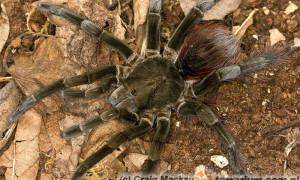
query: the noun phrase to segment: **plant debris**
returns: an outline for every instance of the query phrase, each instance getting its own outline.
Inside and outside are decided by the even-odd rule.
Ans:
[[[10,29],[9,25],[9,21],[4,4],[1,3],[0,6],[0,52],[2,52],[2,50],[8,38]]]
[[[277,29],[271,29],[270,31],[269,29],[270,35],[271,46],[277,43],[277,42],[286,40],[285,36]]]

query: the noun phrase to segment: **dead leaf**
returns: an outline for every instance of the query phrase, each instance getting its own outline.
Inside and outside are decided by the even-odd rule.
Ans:
[[[270,35],[271,46],[282,40],[286,40],[285,36],[277,29],[271,29],[270,31],[269,29]]]
[[[4,4],[1,4],[0,7],[1,7],[0,22],[0,52],[2,52],[2,50],[8,38],[10,28],[9,27],[9,21],[6,11]]]
[[[296,145],[300,145],[300,131],[298,127],[297,127],[293,129],[290,129],[287,136],[287,139],[289,143],[285,148],[285,153],[286,159],[289,155],[289,154]],[[286,170],[287,166],[287,158],[284,163],[284,170]]]
[[[41,174],[41,180],[52,180],[56,178],[51,174],[43,173],[42,173]]]
[[[254,14],[258,11],[258,9],[254,9],[249,15],[245,21],[244,21],[242,25],[237,27],[235,26],[233,29],[233,33],[239,41],[242,38],[246,31],[249,26],[253,24],[253,18]]]
[[[148,155],[145,155],[137,153],[128,153],[123,160],[127,169],[129,173],[135,173],[142,170],[142,167],[144,167],[145,162],[148,158]],[[159,160],[156,165],[154,172],[158,175],[161,175],[171,169],[171,167],[167,162],[163,160]]]
[[[166,172],[171,169],[171,165],[169,165],[166,161],[160,160],[159,160],[156,166],[157,166],[155,169],[155,173],[159,175],[161,175],[165,173]]]
[[[29,95],[43,87],[66,76],[71,74],[71,71],[64,67],[64,62],[62,48],[58,39],[54,37],[41,38],[35,41],[36,46],[34,52],[30,53],[20,53],[14,60],[14,64],[9,67],[9,72],[15,79],[19,86],[26,95]],[[40,149],[45,151],[43,152],[47,154],[52,150],[52,156],[56,163],[56,169],[59,173],[53,172],[59,178],[68,176],[72,170],[76,167],[78,158],[80,151],[78,148],[73,149],[72,145],[66,145],[69,143],[60,137],[60,127],[58,121],[65,119],[65,114],[60,112],[62,104],[62,99],[54,95],[50,98],[46,98],[34,108],[38,108],[40,113],[44,115],[43,129],[47,132],[39,135],[40,144]],[[70,121],[70,123],[77,123],[83,120],[81,116],[80,118],[74,118],[78,121]],[[76,142],[77,146],[81,146],[83,142]],[[29,127],[34,131],[33,127]],[[76,160],[74,162],[73,156]],[[28,119],[23,121],[29,121]]]
[[[112,55],[112,50],[100,44],[97,40],[70,23],[64,23],[62,27],[57,27],[56,38],[51,36],[47,39],[41,38],[35,41],[35,50],[31,53],[20,53],[14,60],[14,64],[9,67],[9,72],[16,80],[20,88],[27,96],[47,85],[65,76],[79,74],[91,69],[108,63]],[[42,127],[43,132],[39,134],[40,146],[40,151],[50,157],[53,162],[54,169],[50,173],[55,175],[55,178],[62,179],[66,179],[71,173],[77,165],[82,146],[86,139],[86,135],[69,140],[60,139],[60,131],[85,119],[98,114],[98,110],[104,108],[105,101],[103,98],[87,100],[86,99],[76,100],[67,100],[63,102],[61,98],[56,95],[52,95],[35,106],[43,116],[43,125],[36,128],[35,126],[27,127],[27,131],[34,128],[39,131]],[[72,10],[92,20],[97,24],[101,26],[109,25],[106,29],[122,40],[125,36],[125,29],[121,24],[121,20],[118,13],[109,11],[104,8],[102,1],[92,1],[86,2],[49,0],[55,4],[59,4],[63,3]],[[129,146],[125,144],[121,147],[121,151],[116,151],[110,155],[111,161],[116,158]],[[75,88],[80,89],[86,89],[96,85],[95,84],[85,85]],[[93,150],[99,147],[99,143],[95,143],[94,146],[88,146]],[[99,138],[99,134],[92,134],[91,139],[95,138]],[[26,154],[26,158],[30,158],[35,159],[34,155]],[[114,127],[122,128],[118,120]],[[25,115],[21,118],[26,122],[30,122]],[[36,152],[40,152],[37,148]],[[36,176],[32,175],[31,178]]]
[[[221,20],[229,13],[235,10],[239,7],[239,5],[241,2],[241,0],[221,0],[213,7],[208,11],[204,14],[203,20]],[[192,7],[193,7],[198,3],[204,0],[180,0],[180,5],[182,9],[186,16]]]
[[[139,166],[138,167],[134,164],[133,160],[137,158],[134,157],[139,156],[137,157],[141,158],[139,163],[137,163],[143,165],[144,161],[146,160],[148,156],[146,155],[139,154],[135,153],[130,153],[128,154],[127,154],[123,160],[125,164],[125,166],[128,170],[128,173],[135,173],[142,170],[140,169],[143,167]],[[131,155],[131,159],[130,157]]]
[[[137,27],[140,25],[143,25],[146,21],[147,16],[148,12],[148,9],[150,1],[148,0],[134,0],[133,2],[134,6],[133,4],[134,16],[134,30],[137,31]]]
[[[17,131],[15,137],[14,145],[11,145],[9,149],[0,157],[0,166],[4,166],[8,168],[5,175],[7,177],[12,177],[13,173],[15,179],[19,178],[20,179],[32,179],[32,177],[36,177],[38,171],[39,163],[39,156],[38,137],[40,130],[41,122],[42,118],[35,110],[31,109],[22,116],[19,121]],[[14,150],[15,147],[15,152]]]
[[[29,53],[23,53],[17,56],[14,60],[14,64],[9,67],[8,72],[12,75],[22,91],[28,96],[40,89],[42,87],[48,85],[61,78],[71,74],[70,71],[64,68],[61,46],[59,41],[54,37],[50,37],[47,39],[41,38],[38,40],[39,42],[33,54]]]
[[[127,155],[129,159],[133,164],[135,166],[140,169],[144,163],[145,161],[148,157],[149,156],[141,154],[135,153],[131,153]]]
[[[116,179],[119,175],[126,172],[126,168],[124,164],[120,161],[117,159],[116,159],[111,163],[110,167],[111,169],[111,173],[110,177],[113,179]]]
[[[0,156],[2,155],[4,151],[8,149],[13,139],[14,138],[16,125],[10,125],[7,120],[8,115],[9,116],[10,112],[14,110],[17,106],[22,97],[22,95],[15,82],[12,81],[0,90],[0,134],[3,134],[0,138]]]

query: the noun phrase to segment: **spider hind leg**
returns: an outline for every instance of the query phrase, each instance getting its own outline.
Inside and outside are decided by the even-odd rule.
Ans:
[[[235,173],[240,174],[244,174],[243,165],[244,165],[242,160],[238,151],[238,147],[233,138],[228,131],[219,121],[216,115],[212,112],[210,108],[200,102],[185,102],[179,106],[179,111],[178,109],[179,114],[185,116],[198,115],[205,121],[207,125],[213,129],[217,134],[226,148],[229,157],[229,161],[231,166]]]
[[[247,60],[239,64],[235,64],[223,67],[216,70],[212,72],[199,82],[193,84],[193,90],[196,95],[203,95],[210,91],[214,88],[218,86],[224,81],[236,78],[245,74],[260,70],[268,66],[280,61],[285,58],[293,52],[299,50],[299,48],[291,45],[287,45],[283,47],[272,47],[268,50],[251,57]]]

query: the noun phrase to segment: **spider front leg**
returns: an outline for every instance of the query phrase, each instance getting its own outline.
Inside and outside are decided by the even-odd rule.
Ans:
[[[160,54],[160,45],[159,47],[160,41],[160,30],[161,16],[160,16],[162,4],[162,0],[150,0],[149,11],[147,17],[147,44],[146,55],[147,57],[156,56]]]
[[[73,125],[62,132],[61,135],[63,138],[68,139],[73,138],[79,136],[83,134],[83,132],[87,131],[95,127],[112,119],[118,118],[119,119],[124,119],[129,120],[133,122],[136,122],[137,120],[137,116],[133,113],[126,111],[128,110],[122,109],[113,108],[102,113],[101,115],[93,117],[78,124]]]
[[[244,173],[242,166],[242,161],[239,154],[237,146],[233,138],[230,134],[225,128],[219,121],[216,115],[212,112],[210,108],[200,102],[184,102],[184,103],[180,105],[178,110],[179,114],[183,115],[184,116],[199,115],[206,123],[209,126],[216,131],[217,134],[226,148],[228,153],[229,157],[230,164],[235,173],[240,174]]]
[[[279,48],[271,48],[271,49],[256,56],[239,64],[230,65],[225,67],[223,67],[212,72],[208,75],[201,81],[198,83],[193,84],[192,88],[196,96],[197,95],[203,95],[210,91],[214,88],[218,86],[224,81],[236,78],[247,73],[263,69],[267,66],[277,62],[283,59],[289,55],[291,53],[297,50],[298,48],[294,46],[290,45],[287,45],[287,46]]]
[[[100,85],[94,88],[89,89],[85,90],[63,90],[62,93],[60,93],[62,97],[67,98],[94,98],[104,93],[109,90],[112,85],[112,84],[117,83],[118,80],[116,76],[114,75],[109,75],[105,77],[104,77]]]
[[[77,86],[79,85],[92,83],[101,78],[107,75],[112,75],[116,76],[117,71],[117,67],[114,65],[106,65],[87,72],[80,75],[70,76],[63,79],[61,79],[45,87],[36,92],[24,100],[10,115],[7,121],[11,124],[15,123],[25,112],[37,104],[39,101],[55,92],[63,89],[69,87]]]
[[[131,127],[125,130],[120,132],[107,141],[107,144],[97,151],[90,156],[84,161],[76,168],[74,173],[71,175],[70,180],[72,180],[83,179],[84,173],[93,166],[106,156],[111,153],[115,150],[122,144],[126,142],[141,136],[148,132],[151,128],[153,124],[155,117],[155,115],[151,113],[145,113],[141,118],[139,125]]]
[[[138,54],[133,51],[128,45],[121,40],[114,36],[110,33],[104,30],[100,27],[95,24],[91,21],[85,18],[84,18],[68,9],[61,6],[56,5],[46,2],[38,2],[37,5],[37,9],[38,9],[43,12],[52,14],[63,17],[64,18],[72,23],[76,24],[78,26],[84,31],[89,34],[95,37],[102,43],[114,49],[122,55],[125,59],[129,61],[129,63],[134,62],[138,59],[140,58]]]

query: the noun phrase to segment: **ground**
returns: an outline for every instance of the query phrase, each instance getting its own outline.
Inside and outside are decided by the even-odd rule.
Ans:
[[[288,59],[281,63],[227,82],[199,99],[212,108],[215,113],[219,115],[220,119],[225,126],[234,136],[248,172],[263,175],[269,174],[300,173],[300,147],[296,146],[286,158],[285,149],[289,142],[285,136],[290,132],[289,128],[284,130],[276,131],[263,135],[259,135],[260,131],[273,125],[284,124],[292,121],[299,120],[300,101],[300,52],[295,52]],[[169,137],[167,141],[167,145],[162,155],[162,159],[171,165],[168,172],[173,174],[182,173],[193,173],[196,167],[203,164],[216,172],[222,171],[209,159],[214,154],[226,156],[226,151],[217,136],[199,117],[189,118],[182,118],[174,113]],[[238,16],[233,13],[229,14],[222,23],[228,25],[231,19],[235,25],[241,25],[253,8],[259,9],[254,18],[254,23],[248,29],[242,38],[244,58],[258,49],[268,48],[270,39],[270,29],[276,28],[285,36],[286,40],[279,43],[281,45],[293,43],[295,38],[300,38],[299,29],[300,18],[299,9],[290,16],[283,13],[289,3],[288,0],[279,1],[275,0],[244,0],[239,7],[240,12]],[[184,16],[178,1],[165,0],[162,15],[162,48],[167,41],[168,37],[175,29]],[[10,34],[6,44],[10,44],[18,35],[27,31],[25,14],[31,10],[31,1],[20,0],[15,2],[9,16],[10,20]],[[153,136],[154,131],[141,139],[149,143]],[[264,6],[274,11],[266,16],[262,9]],[[22,44],[29,47],[34,39],[29,39]],[[126,40],[134,36],[131,31],[126,33]],[[225,166],[224,171],[232,172],[230,166]],[[300,1],[291,1],[299,7]],[[288,165],[284,171],[284,163],[287,159]],[[124,154],[131,152],[133,148],[129,148]],[[121,18],[125,21],[127,16],[123,14]],[[1,89],[6,83],[0,83]],[[257,34],[258,40],[252,37]],[[132,44],[133,48],[139,47]],[[179,127],[175,126],[179,121]],[[45,18],[40,15],[40,19]],[[3,57],[3,51],[0,57]]]

